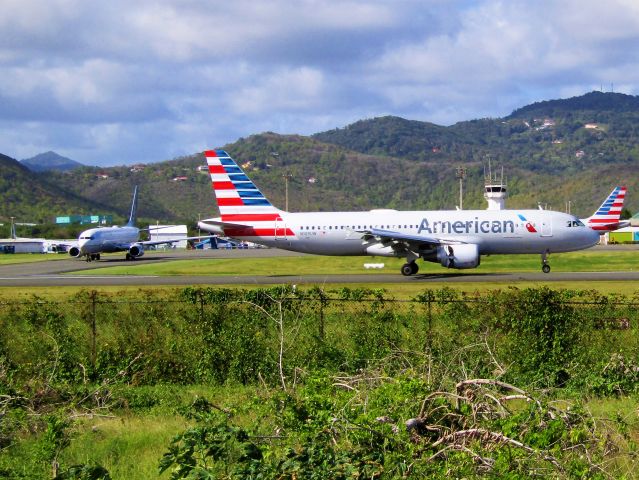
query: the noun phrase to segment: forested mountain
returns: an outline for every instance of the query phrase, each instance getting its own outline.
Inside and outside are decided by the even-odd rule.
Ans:
[[[77,195],[72,189],[60,188],[54,183],[49,182],[45,176],[33,173],[29,169],[13,158],[0,154],[0,220],[5,221],[13,215],[20,222],[51,222],[56,215],[68,214],[70,209],[78,213],[87,213],[92,210],[108,211],[112,208],[93,199],[88,199]]]
[[[28,167],[31,171],[38,172],[53,170],[66,171],[81,167],[84,165],[80,163],[51,151],[42,153],[30,158],[21,160],[22,164]]]
[[[615,185],[626,184],[630,189],[626,204],[633,213],[639,208],[637,172],[639,165],[639,98],[627,95],[593,92],[581,97],[537,103],[517,110],[506,118],[473,120],[446,127],[394,117],[384,117],[360,121],[346,127],[308,137],[267,133],[252,136],[222,147],[244,166],[260,188],[277,206],[284,208],[284,175],[292,175],[289,184],[289,206],[292,211],[327,210],[364,210],[373,208],[428,209],[456,208],[459,192],[454,169],[461,165],[467,168],[464,199],[464,208],[486,208],[482,193],[484,167],[490,157],[493,167],[504,165],[510,194],[507,205],[513,208],[534,208],[540,203],[561,211],[570,199],[574,213],[584,216],[591,214]],[[61,213],[116,213],[116,221],[123,221],[128,211],[133,185],[140,185],[139,213],[145,220],[165,222],[191,222],[217,214],[206,169],[198,172],[197,167],[205,165],[204,156],[199,154],[153,164],[104,168],[83,167],[66,172],[31,173],[15,162],[22,173],[11,181],[6,179],[12,170],[3,168],[0,177],[3,185],[12,184],[22,192],[8,197],[6,186],[0,193],[3,203],[2,216],[26,213],[34,209],[39,213],[28,216],[39,219]],[[32,187],[34,176],[38,185],[54,186],[60,194],[53,200]],[[35,195],[37,200],[29,201],[29,195]]]

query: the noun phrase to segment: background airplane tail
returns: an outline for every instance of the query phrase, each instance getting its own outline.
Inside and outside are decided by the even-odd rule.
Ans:
[[[248,222],[281,220],[279,215],[282,211],[273,206],[225,150],[211,150],[204,152],[206,158],[214,192],[216,197],[222,221],[242,223]]]
[[[137,184],[134,188],[131,209],[129,218],[127,223],[126,226],[135,226],[137,218],[137,198],[138,188]]]
[[[614,230],[626,226],[628,222],[621,222],[621,215],[627,189],[623,186],[617,186],[592,216],[584,220],[587,226],[594,230],[603,232]]]

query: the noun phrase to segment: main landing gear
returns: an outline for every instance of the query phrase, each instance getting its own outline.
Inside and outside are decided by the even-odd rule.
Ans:
[[[88,254],[86,257],[86,261],[89,262],[96,260],[100,260],[100,254]]]
[[[418,273],[419,268],[415,261],[410,261],[412,262],[405,263],[401,268],[401,273],[405,276],[410,276]]]
[[[542,269],[543,273],[549,273],[551,269],[550,264],[549,266],[547,257],[549,253],[547,250],[546,252],[542,253],[541,257],[542,263]]]

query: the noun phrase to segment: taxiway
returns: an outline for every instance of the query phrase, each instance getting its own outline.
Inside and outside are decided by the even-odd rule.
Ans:
[[[218,275],[195,276],[189,275],[176,276],[130,275],[73,275],[73,272],[89,269],[99,269],[122,264],[124,260],[119,256],[112,256],[98,262],[84,262],[70,258],[19,264],[0,265],[0,287],[105,286],[214,285],[241,285],[306,284],[397,283],[465,282],[469,283],[490,282],[566,282],[639,281],[639,271],[611,272],[553,272],[546,274],[539,272],[492,273],[469,272],[459,273],[442,269],[441,273],[430,272],[409,277],[402,276],[398,273],[364,274],[351,273],[327,275]],[[253,258],[304,255],[275,249],[253,249],[251,250],[221,250],[189,251],[171,250],[150,254],[137,261],[148,263],[164,262],[178,259],[199,258]]]

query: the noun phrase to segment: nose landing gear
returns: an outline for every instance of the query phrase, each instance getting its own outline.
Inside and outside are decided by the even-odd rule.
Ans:
[[[545,251],[547,252],[542,253],[541,257],[542,263],[542,269],[543,273],[549,273],[551,269],[550,264],[549,266],[547,256],[549,255],[549,251]]]

